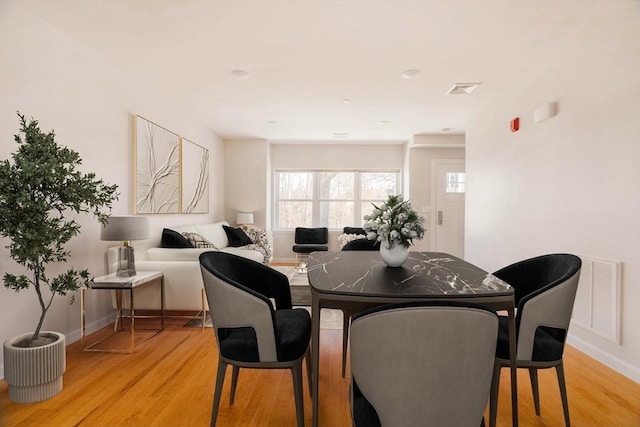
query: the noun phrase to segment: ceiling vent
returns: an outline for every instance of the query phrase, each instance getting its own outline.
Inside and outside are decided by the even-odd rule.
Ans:
[[[447,94],[452,95],[466,95],[470,94],[473,90],[481,84],[482,83],[456,83],[447,93]]]

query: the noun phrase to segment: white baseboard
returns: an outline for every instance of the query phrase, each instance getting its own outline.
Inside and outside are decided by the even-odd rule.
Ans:
[[[110,324],[113,324],[115,319],[114,314],[109,314],[93,322],[86,324],[85,330],[85,334],[90,334]],[[67,345],[71,344],[81,339],[81,329],[79,328],[64,335],[68,344]]]
[[[640,382],[640,368],[632,365],[612,355],[581,339],[570,334],[567,338],[567,343],[591,357],[597,360],[639,384]]]

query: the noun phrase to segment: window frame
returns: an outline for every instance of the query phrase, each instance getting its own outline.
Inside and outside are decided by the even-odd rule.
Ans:
[[[294,228],[281,227],[279,223],[279,190],[280,186],[279,173],[311,173],[313,177],[312,199],[283,199],[287,201],[301,201],[306,202],[311,201],[312,205],[312,223],[309,227],[325,227],[319,223],[320,219],[320,202],[354,202],[354,215],[355,227],[364,222],[363,217],[367,212],[362,212],[362,204],[365,202],[371,202],[370,199],[362,200],[362,184],[361,177],[363,173],[391,173],[395,174],[395,190],[394,194],[402,194],[402,173],[401,169],[388,168],[372,169],[296,169],[279,168],[273,170],[272,201],[272,229],[276,231],[289,230],[294,230]],[[354,199],[320,199],[320,186],[319,173],[354,173]],[[334,228],[328,227],[330,231],[341,230],[343,228]],[[346,224],[342,226],[353,226],[350,224]]]

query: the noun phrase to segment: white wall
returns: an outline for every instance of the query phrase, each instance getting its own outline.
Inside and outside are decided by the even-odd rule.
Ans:
[[[320,142],[316,144],[295,145],[287,144],[272,144],[270,156],[272,170],[283,169],[395,169],[404,170],[404,145],[336,145]],[[274,261],[290,261],[295,260],[295,255],[291,249],[294,243],[294,233],[290,230],[274,230]],[[330,231],[329,238],[329,250],[338,250],[337,236],[342,232],[340,231]]]
[[[143,82],[127,80],[121,72],[83,46],[29,12],[29,7],[20,2],[7,2],[0,5],[0,141],[0,159],[7,159],[17,146],[12,140],[19,128],[16,110],[39,121],[42,131],[55,130],[57,141],[79,152],[83,161],[82,172],[93,172],[110,184],[117,184],[121,194],[113,209],[114,214],[132,214],[131,188],[133,184],[132,163],[131,114],[139,114],[205,147],[210,149],[210,213],[206,215],[151,215],[151,226],[171,225],[224,219],[224,148],[221,140],[209,130],[192,120],[193,115],[177,106],[163,104],[162,94],[145,91]],[[0,286],[0,343],[20,333],[34,330],[40,313],[33,289],[17,293]],[[80,220],[81,234],[67,245],[73,255],[69,265],[77,269],[88,268],[93,275],[105,274],[105,249],[113,243],[99,241],[99,224],[92,216],[82,216]],[[69,305],[70,297],[55,299],[43,328],[63,332],[71,342],[79,338],[80,318],[80,303]],[[90,292],[87,304],[90,330],[112,320],[113,313],[108,293]],[[21,268],[11,261],[4,239],[0,244],[0,276],[6,272],[21,273]],[[0,374],[2,370],[2,357],[0,353]],[[62,271],[62,265],[53,270]]]
[[[467,131],[466,259],[491,271],[517,260],[545,253],[564,252],[622,261],[622,343],[617,345],[574,326],[570,330],[570,342],[630,377],[640,382],[640,257],[640,30],[637,13],[603,14],[587,34],[558,34],[558,50],[546,68],[523,75],[519,86],[505,92],[502,98],[473,118]],[[556,117],[534,124],[532,118],[535,107],[557,100],[559,109]],[[509,120],[517,116],[521,117],[521,131],[510,133]]]
[[[254,228],[267,229],[267,196],[270,190],[266,179],[269,173],[268,168],[268,157],[269,145],[266,140],[231,140],[225,142],[224,182],[225,184],[226,218],[230,224],[234,224],[237,212],[254,212]]]

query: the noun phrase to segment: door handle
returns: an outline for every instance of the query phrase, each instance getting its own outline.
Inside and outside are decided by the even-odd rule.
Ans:
[[[437,223],[438,225],[442,225],[443,223],[443,211],[439,210],[437,216]]]

